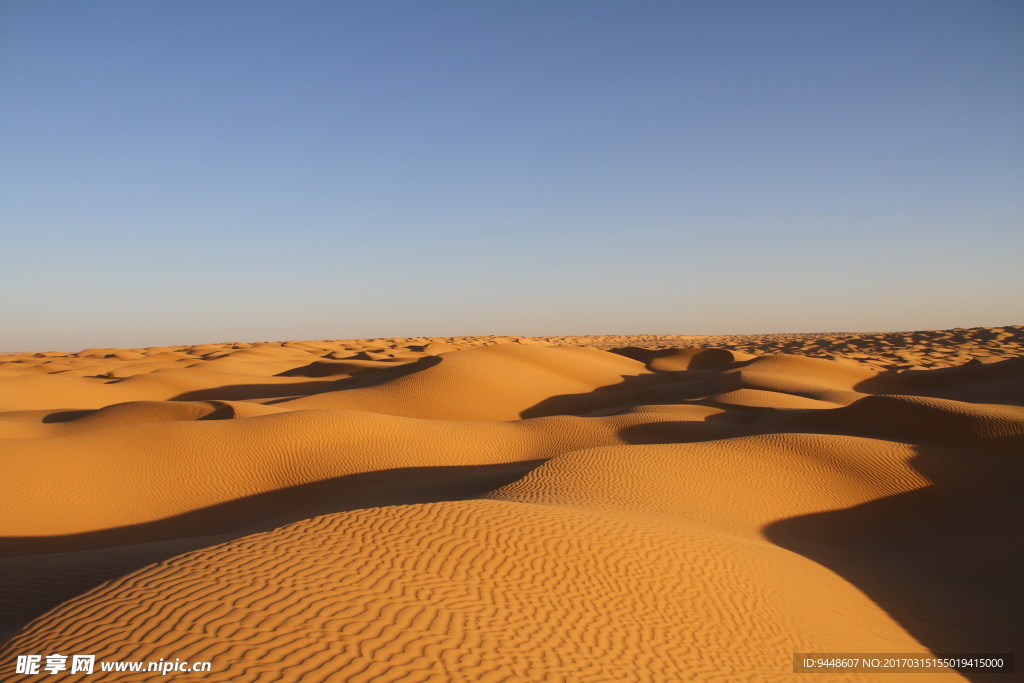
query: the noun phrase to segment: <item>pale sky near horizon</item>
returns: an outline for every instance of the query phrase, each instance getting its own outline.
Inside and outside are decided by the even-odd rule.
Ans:
[[[725,333],[910,330],[1024,323],[1024,3],[1015,0],[579,1],[201,2],[6,0],[0,4],[0,298],[3,318],[0,351],[146,346],[225,341],[494,334]]]

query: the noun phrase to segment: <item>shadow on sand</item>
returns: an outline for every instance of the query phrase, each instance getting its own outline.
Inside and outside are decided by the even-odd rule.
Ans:
[[[931,486],[867,502],[850,508],[797,517],[773,523],[764,529],[765,536],[776,544],[824,565],[859,588],[921,643],[935,653],[1009,653],[1024,644],[1024,593],[1019,585],[1024,572],[1024,546],[1019,539],[1024,521],[1024,501],[1021,497],[1022,473],[1020,454],[920,446],[910,464],[935,482]],[[964,673],[970,680],[991,681],[993,675]]]
[[[272,383],[229,385],[185,392],[175,396],[170,400],[183,401],[214,400],[238,400],[277,399],[265,402],[269,404],[280,403],[299,397],[328,392],[355,389],[373,386],[427,369],[441,362],[440,357],[428,356],[418,360],[380,369],[374,369],[360,372],[355,376],[332,380],[314,380],[289,383]],[[295,376],[287,373],[281,373],[277,376]]]
[[[436,502],[470,498],[515,481],[545,461],[533,460],[492,465],[403,468],[348,475],[245,497],[162,520],[88,533],[46,537],[0,538],[0,574],[5,578],[0,593],[0,641],[7,639],[22,626],[53,607],[101,583],[170,557],[316,516],[371,507]]]

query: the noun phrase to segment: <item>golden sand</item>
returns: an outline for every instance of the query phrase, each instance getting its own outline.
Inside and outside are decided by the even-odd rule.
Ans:
[[[93,653],[107,660],[212,660],[211,673],[174,674],[174,681],[834,681],[905,680],[896,674],[793,674],[796,652],[1010,652],[1024,642],[1021,478],[1024,464],[1024,327],[904,333],[726,336],[465,337],[221,344],[0,355],[0,450],[5,474],[0,502],[0,631],[10,638],[0,660],[0,680],[11,673],[16,654]],[[159,680],[158,674],[96,673],[87,680]],[[953,670],[929,673],[926,680],[973,680]]]

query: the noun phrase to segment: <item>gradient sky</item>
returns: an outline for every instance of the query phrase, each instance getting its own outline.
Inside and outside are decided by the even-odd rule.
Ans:
[[[473,1],[277,2],[8,0],[0,4],[0,351],[262,340],[482,334],[693,333],[928,329],[1024,323],[1024,4],[1018,0],[681,1]]]

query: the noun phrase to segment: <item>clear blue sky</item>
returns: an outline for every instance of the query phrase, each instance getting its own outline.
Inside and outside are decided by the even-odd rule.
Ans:
[[[317,2],[8,0],[0,4],[0,351],[258,340],[477,334],[690,333],[916,329],[1024,323],[1024,4],[1018,0],[681,1],[411,1]]]

